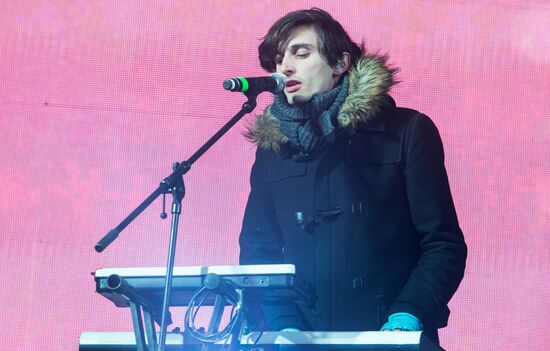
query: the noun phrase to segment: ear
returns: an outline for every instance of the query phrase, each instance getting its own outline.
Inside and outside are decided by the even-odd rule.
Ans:
[[[349,68],[351,61],[351,55],[347,52],[343,52],[341,57],[338,61],[338,62],[333,68],[333,73],[334,77],[339,77],[346,72]]]

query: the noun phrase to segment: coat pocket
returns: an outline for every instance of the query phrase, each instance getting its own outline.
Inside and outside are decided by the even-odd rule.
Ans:
[[[345,162],[352,165],[375,165],[394,164],[400,162],[402,157],[402,139],[398,136],[394,136],[383,133],[367,133],[369,134],[360,135],[349,139],[345,149]]]
[[[264,163],[264,181],[268,183],[276,182],[284,179],[296,177],[300,177],[306,175],[306,163],[296,162],[291,159],[271,159]]]

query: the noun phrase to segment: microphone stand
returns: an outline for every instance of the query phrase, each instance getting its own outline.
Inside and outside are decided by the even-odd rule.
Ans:
[[[160,339],[158,345],[158,351],[164,351],[165,348],[167,328],[167,317],[169,313],[169,300],[171,293],[173,274],[175,252],[179,218],[181,211],[181,202],[185,195],[185,188],[183,180],[183,175],[189,171],[193,163],[197,160],[230,129],[245,115],[253,111],[257,105],[256,98],[261,91],[249,91],[246,95],[248,99],[242,106],[241,110],[233,117],[204,144],[187,160],[180,163],[178,162],[173,165],[173,173],[161,181],[157,189],[152,193],[117,226],[106,234],[95,246],[96,252],[101,252],[117,238],[122,231],[160,195],[171,193],[173,197],[171,229],[166,277],[164,291],[160,335]]]

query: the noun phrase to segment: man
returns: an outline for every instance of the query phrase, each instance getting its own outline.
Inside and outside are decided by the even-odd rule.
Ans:
[[[421,330],[438,343],[437,329],[446,326],[449,313],[447,305],[463,277],[466,255],[466,246],[457,220],[444,165],[442,144],[436,128],[429,118],[414,110],[397,107],[388,93],[394,82],[395,69],[389,68],[384,57],[364,54],[364,50],[352,41],[341,25],[320,8],[289,13],[274,23],[258,49],[262,68],[286,75],[286,88],[254,123],[247,135],[258,147],[251,175],[251,191],[245,212],[240,240],[240,264],[293,263],[296,267],[297,281],[314,300],[305,304],[264,304],[263,324],[257,324],[255,328],[348,331],[371,330]]]

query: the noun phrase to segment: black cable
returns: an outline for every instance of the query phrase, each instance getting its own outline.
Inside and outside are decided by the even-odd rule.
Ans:
[[[242,311],[242,294],[239,294],[239,301],[235,304],[228,302],[232,305],[232,309],[229,322],[223,330],[217,332],[211,333],[207,331],[203,332],[199,329],[196,329],[195,320],[201,307],[204,307],[204,302],[208,296],[213,292],[204,286],[196,291],[189,302],[187,310],[185,314],[184,325],[186,330],[189,335],[198,341],[205,343],[214,343],[223,341],[227,341],[233,332],[234,328],[241,327],[236,325],[242,320],[243,309]],[[223,295],[217,294],[218,295],[224,297]]]

